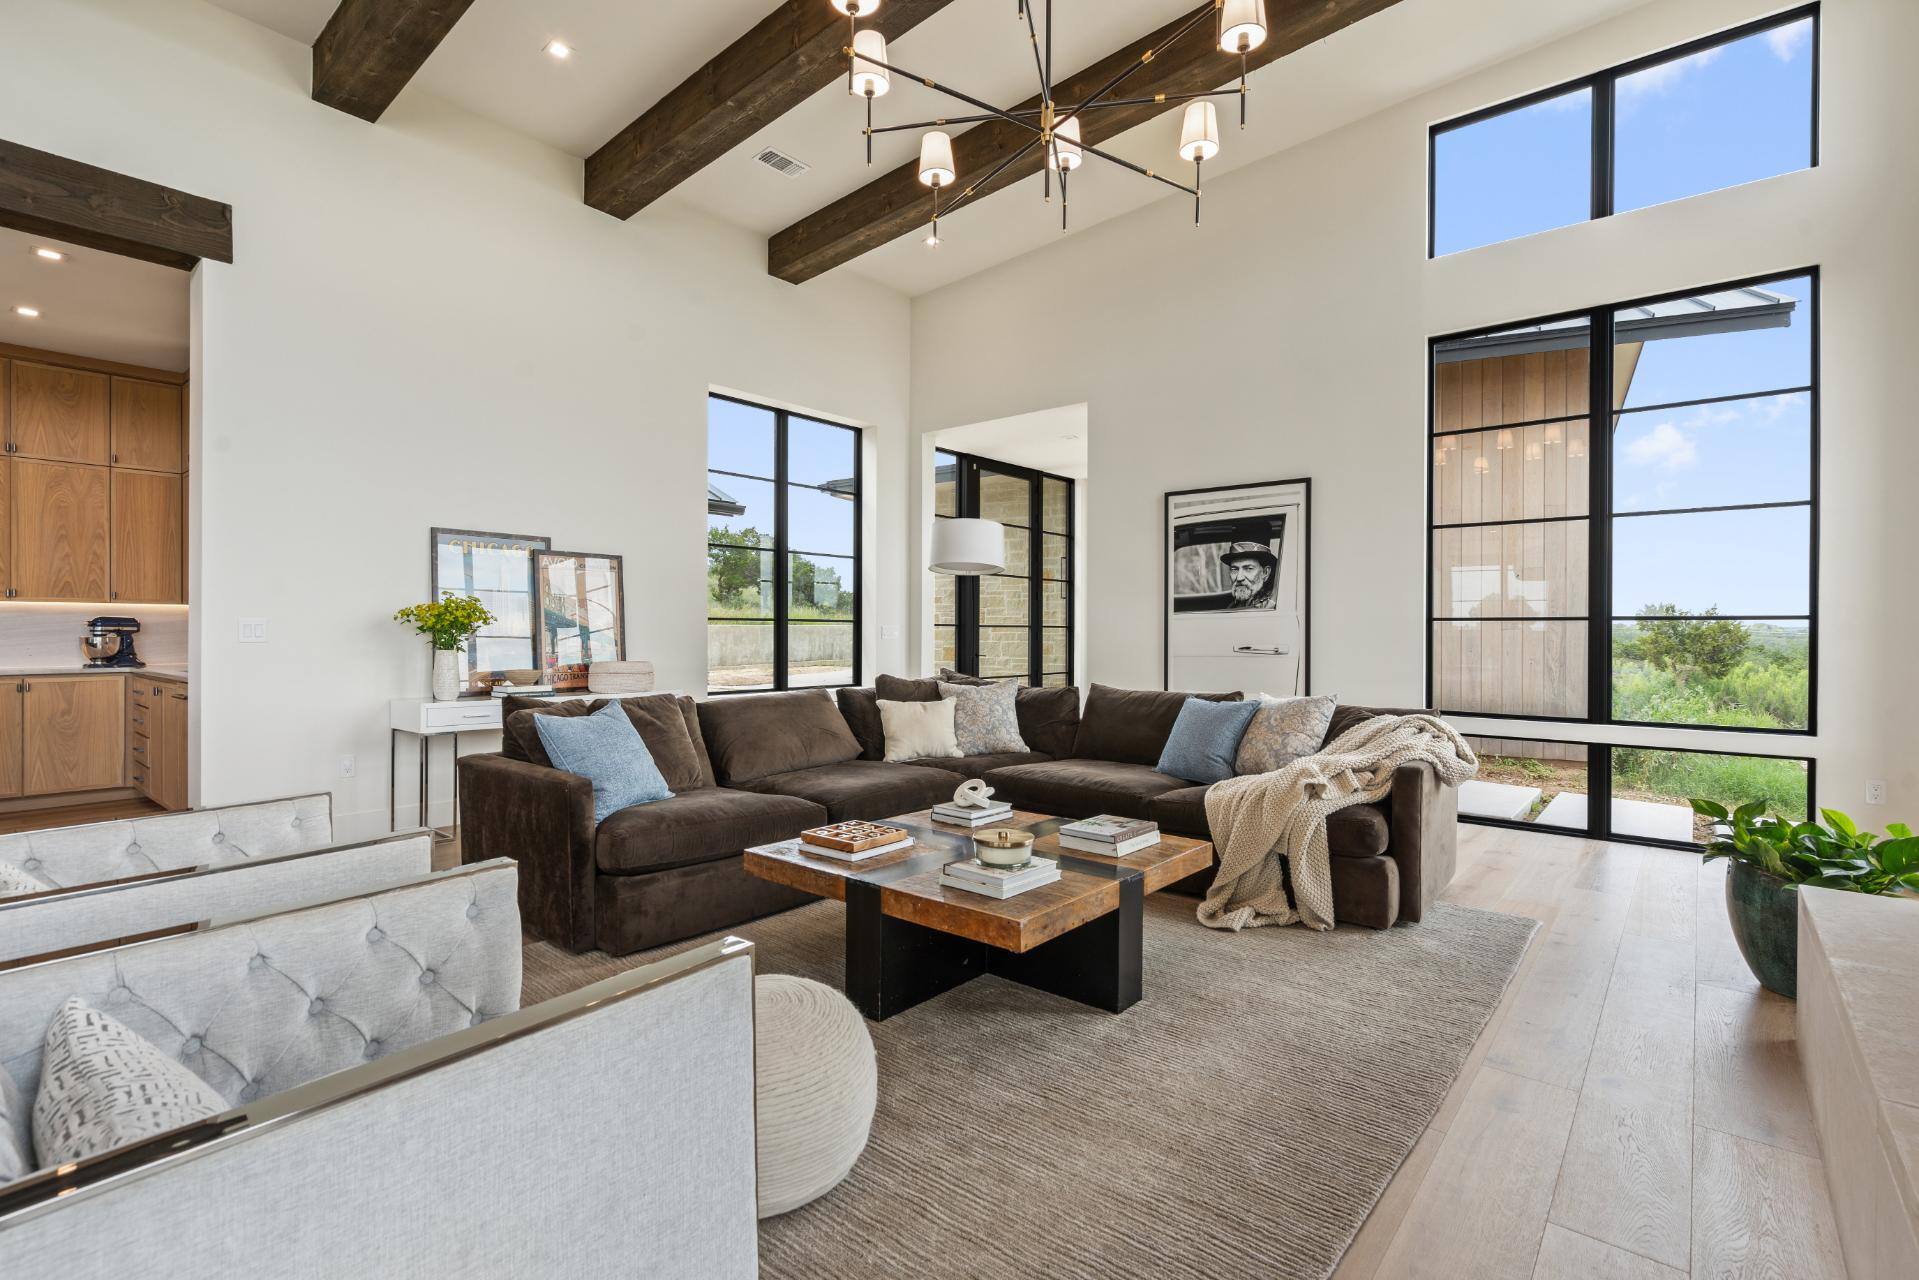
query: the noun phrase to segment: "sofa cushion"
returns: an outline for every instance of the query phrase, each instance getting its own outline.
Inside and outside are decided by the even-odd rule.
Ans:
[[[831,821],[865,820],[875,821],[920,810],[950,799],[966,778],[929,762],[906,764],[855,760],[774,775],[745,784],[752,790],[807,799],[822,807]]]
[[[1056,758],[1072,756],[1081,718],[1080,690],[1075,686],[1059,687],[1026,687],[1019,690],[1015,705],[1020,733],[1028,750]]]
[[[1168,777],[1149,766],[1104,760],[1072,759],[992,769],[983,776],[995,790],[995,797],[1021,808],[1058,816],[1081,818],[1103,813],[1142,818],[1149,817],[1152,798],[1188,785],[1184,780]]]
[[[69,997],[48,1025],[32,1124],[37,1163],[42,1167],[67,1164],[138,1142],[226,1111],[225,1099],[195,1073],[142,1036],[76,997]]]
[[[631,720],[618,705],[610,703],[586,717],[536,717],[535,728],[556,769],[586,777],[592,783],[595,824],[626,808],[672,798],[672,792]]]
[[[835,694],[840,712],[862,749],[860,759],[875,761],[883,760],[885,752],[883,725],[878,706],[878,697],[874,689],[863,687],[845,687],[837,690]]]
[[[1385,853],[1389,842],[1390,829],[1387,814],[1380,804],[1364,804],[1337,811],[1328,820],[1329,849],[1334,856],[1369,857]],[[1211,839],[1205,811],[1205,798],[1210,786],[1193,786],[1163,793],[1153,799],[1149,815],[1167,832],[1202,839]]]
[[[1052,762],[1053,757],[1044,754],[1031,752],[1003,752],[919,762],[942,770],[960,774],[967,778],[981,778],[990,770],[1020,765]]]
[[[1260,704],[1249,702],[1218,703],[1199,698],[1187,698],[1179,713],[1156,766],[1161,773],[1201,783],[1215,783],[1233,775],[1240,742]]]
[[[1275,771],[1296,759],[1318,752],[1325,743],[1327,730],[1338,705],[1335,696],[1277,698],[1261,693],[1256,701],[1258,709],[1240,744],[1233,771],[1238,774],[1257,774]]]
[[[962,754],[956,731],[957,704],[953,701],[921,702],[899,702],[879,699],[886,761],[901,763],[923,760],[952,759]]]
[[[715,788],[703,788],[652,804],[622,810],[601,823],[595,838],[595,860],[600,871],[612,874],[644,873],[708,862],[740,853],[746,847],[793,838],[801,829],[824,822],[826,815],[819,806],[788,796]]]
[[[712,767],[706,755],[693,700],[669,693],[618,699],[669,785],[676,793],[714,784]],[[504,700],[502,755],[548,767],[555,767],[534,725],[536,716],[576,717],[594,714],[612,699],[569,700],[559,701],[514,696]]]
[[[1197,694],[1144,690],[1126,690],[1094,683],[1088,693],[1071,754],[1078,759],[1111,761],[1150,766],[1156,765],[1180,711],[1188,697],[1198,697],[1211,701],[1239,701],[1239,693]]]
[[[940,700],[939,680],[906,678],[889,675],[879,675],[875,682],[875,693],[879,700],[928,702]]]
[[[995,681],[977,685],[941,682],[941,697],[955,706],[955,731],[961,755],[973,755],[1024,751],[1028,748],[1021,734],[1016,707],[1020,685],[1011,681]]]
[[[774,775],[856,760],[863,751],[832,697],[823,689],[714,698],[697,705],[705,743],[720,784],[736,786]]]
[[[1390,716],[1434,714],[1430,711],[1419,709],[1379,708],[1355,705],[1339,705],[1333,714],[1325,736],[1325,743],[1330,744],[1362,721],[1378,716]]]

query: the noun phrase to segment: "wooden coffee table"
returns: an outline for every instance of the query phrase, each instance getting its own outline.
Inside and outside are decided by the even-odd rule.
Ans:
[[[1137,1003],[1141,996],[1143,897],[1210,866],[1213,847],[1206,841],[1163,834],[1159,843],[1120,859],[1062,848],[1054,833],[1069,820],[1018,810],[1001,824],[1033,831],[1036,855],[1060,861],[1060,881],[1002,900],[940,886],[939,873],[944,864],[973,855],[970,831],[934,822],[927,810],[883,821],[909,830],[917,843],[910,848],[852,864],[802,853],[793,841],[746,850],[743,865],[757,877],[846,903],[846,992],[867,1018],[880,1021],[987,972],[1117,1013]]]

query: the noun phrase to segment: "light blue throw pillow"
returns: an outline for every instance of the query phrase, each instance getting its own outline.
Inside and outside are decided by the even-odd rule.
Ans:
[[[539,715],[532,718],[539,737],[556,769],[586,777],[593,783],[595,826],[612,814],[630,806],[660,801],[674,796],[649,751],[617,698],[589,716],[577,717]]]
[[[1261,705],[1258,701],[1215,702],[1200,698],[1188,698],[1183,704],[1156,767],[1158,772],[1197,783],[1212,784],[1235,775],[1235,762],[1240,743]]]

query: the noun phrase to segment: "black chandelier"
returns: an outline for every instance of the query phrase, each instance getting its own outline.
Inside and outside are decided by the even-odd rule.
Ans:
[[[1109,98],[1127,79],[1200,24],[1208,14],[1201,8],[1161,43],[1151,48],[1080,103],[1064,106],[1056,100],[1052,69],[1052,0],[1045,0],[1043,43],[1034,12],[1036,0],[1017,0],[1018,16],[1027,27],[1041,91],[1037,108],[1006,110],[889,62],[885,37],[876,29],[859,29],[858,19],[876,14],[884,0],[828,0],[832,7],[849,18],[849,94],[866,99],[866,149],[868,165],[873,163],[873,136],[884,133],[923,129],[917,177],[932,190],[933,211],[928,246],[940,244],[938,221],[961,207],[1037,146],[1046,150],[1042,195],[1050,203],[1053,173],[1059,174],[1061,231],[1068,226],[1068,177],[1090,154],[1193,196],[1195,226],[1200,222],[1201,173],[1204,162],[1219,154],[1219,128],[1215,97],[1238,96],[1241,129],[1247,124],[1247,55],[1262,44],[1268,35],[1264,0],[1213,0],[1219,51],[1240,60],[1240,82],[1235,89],[1129,98]],[[1187,103],[1177,155],[1195,168],[1191,186],[1082,141],[1080,119],[1084,113],[1117,107]],[[958,181],[952,136],[942,127],[998,120],[1032,132],[1033,138],[976,182],[969,183],[942,211],[939,193]],[[887,93],[895,71],[978,110],[975,114],[878,127],[873,124],[873,101]]]

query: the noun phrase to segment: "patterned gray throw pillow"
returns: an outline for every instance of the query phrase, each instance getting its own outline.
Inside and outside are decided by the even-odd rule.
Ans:
[[[1332,695],[1280,698],[1261,693],[1259,697],[1260,707],[1240,742],[1235,765],[1237,773],[1242,775],[1272,772],[1301,757],[1317,753],[1322,747],[1337,705],[1337,697]]]
[[[1019,731],[1016,701],[1019,688],[1017,680],[980,685],[962,685],[942,681],[939,686],[942,699],[955,701],[955,732],[962,756],[1015,752],[1023,753],[1029,750]]]
[[[210,1085],[132,1030],[76,998],[69,998],[52,1020],[46,1033],[40,1085],[33,1107],[32,1128],[36,1153],[42,1167],[67,1163],[137,1142],[225,1111],[227,1103]]]
[[[8,862],[0,861],[0,899],[44,892],[53,887],[45,883],[22,868]]]

